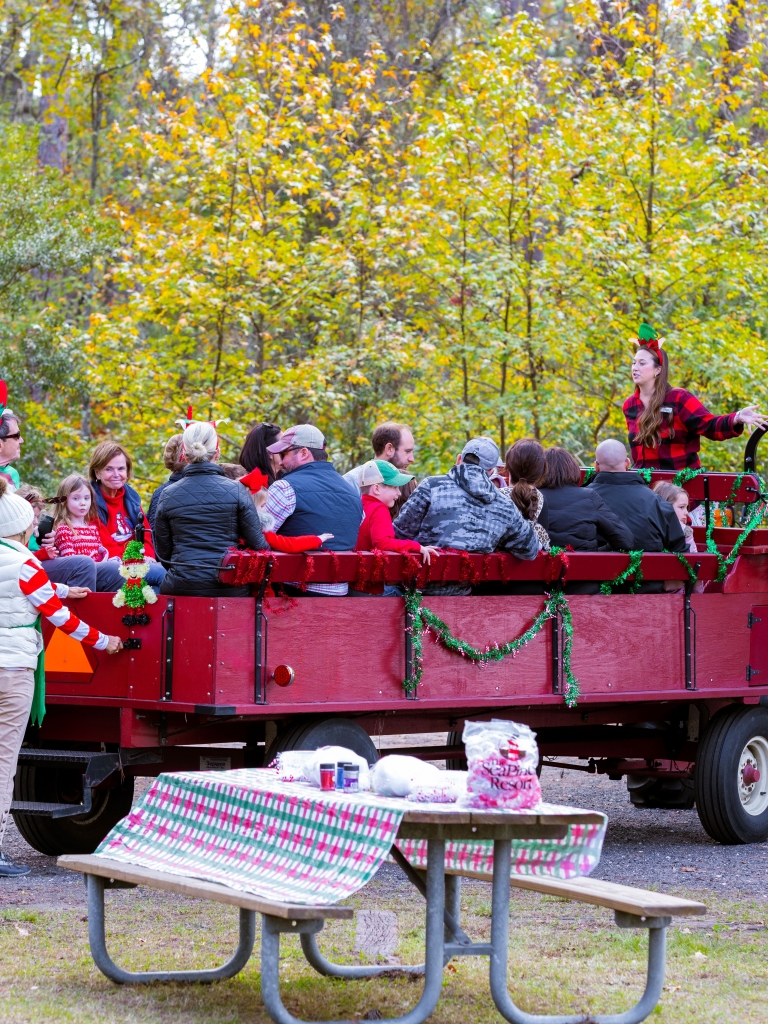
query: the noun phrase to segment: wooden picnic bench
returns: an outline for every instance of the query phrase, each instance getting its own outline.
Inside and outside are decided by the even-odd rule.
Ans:
[[[652,1012],[662,992],[666,949],[666,931],[674,917],[701,914],[707,909],[701,903],[584,877],[569,880],[511,875],[511,839],[564,837],[569,824],[589,822],[594,816],[587,812],[552,814],[460,811],[448,805],[443,808],[409,808],[404,814],[397,838],[427,839],[428,848],[426,872],[414,869],[394,845],[391,853],[426,898],[426,964],[398,969],[425,974],[424,990],[416,1006],[403,1016],[391,1019],[392,1024],[421,1024],[434,1011],[441,993],[444,966],[453,956],[489,956],[491,993],[498,1010],[512,1024],[637,1024]],[[303,1024],[283,1006],[279,989],[279,941],[282,933],[298,934],[308,963],[322,975],[350,979],[373,977],[392,969],[386,965],[338,965],[322,955],[315,939],[327,918],[350,919],[353,910],[337,906],[308,906],[274,902],[222,885],[171,873],[137,867],[103,856],[61,856],[59,865],[85,874],[88,888],[89,940],[95,963],[108,978],[119,983],[163,981],[209,982],[234,976],[247,962],[254,946],[256,913],[262,914],[261,989],[265,1008],[276,1024]],[[604,1015],[538,1015],[519,1010],[510,997],[507,978],[510,888],[514,886],[613,909],[617,926],[649,929],[649,951],[646,989],[636,1005],[623,1013]],[[240,940],[232,959],[217,969],[198,971],[129,972],[115,965],[107,951],[104,928],[104,889],[140,885],[237,906],[240,910]],[[483,839],[494,841],[493,876],[479,875],[492,881],[491,942],[473,943],[460,926],[460,875],[478,877],[477,871],[445,872],[446,839]]]

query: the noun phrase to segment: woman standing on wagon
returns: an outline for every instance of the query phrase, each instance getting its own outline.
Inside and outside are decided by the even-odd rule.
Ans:
[[[664,341],[650,325],[641,323],[635,343],[639,346],[632,363],[632,377],[635,387],[635,393],[626,400],[623,406],[634,467],[666,470],[701,469],[699,454],[701,436],[718,441],[726,440],[742,434],[744,425],[766,427],[768,420],[753,404],[733,413],[717,416],[710,413],[694,394],[682,388],[670,387],[668,380],[668,356],[662,347]]]

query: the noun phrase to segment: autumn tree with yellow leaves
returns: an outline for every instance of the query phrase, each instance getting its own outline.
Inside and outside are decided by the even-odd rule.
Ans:
[[[316,421],[341,469],[367,455],[371,428],[386,417],[406,420],[417,435],[419,474],[443,467],[468,434],[484,432],[506,445],[523,434],[565,445],[586,461],[600,437],[624,435],[621,404],[630,391],[628,339],[643,316],[667,334],[674,382],[693,389],[718,412],[764,397],[766,265],[765,55],[757,8],[744,4],[631,3],[499,4],[416,2],[398,6],[246,0],[238,4],[117,1],[33,4],[0,1],[6,56],[2,130],[24,136],[26,157],[13,173],[35,181],[41,164],[69,197],[66,218],[79,233],[66,261],[24,269],[2,322],[0,353],[40,460],[20,464],[26,478],[53,483],[58,473],[81,466],[96,439],[111,435],[137,454],[139,487],[146,492],[163,478],[162,445],[185,408],[220,421],[225,458],[233,460],[251,423]],[[705,465],[738,466],[739,441],[704,447]],[[44,337],[51,374],[25,355],[30,337]]]

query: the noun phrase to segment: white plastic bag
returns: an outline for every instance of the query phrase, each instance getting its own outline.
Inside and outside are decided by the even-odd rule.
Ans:
[[[410,801],[421,803],[454,803],[466,797],[467,787],[467,772],[461,771],[439,771],[439,780],[435,783],[430,775],[429,781],[417,783],[412,789],[407,798]]]
[[[427,785],[438,784],[443,773],[433,765],[411,756],[393,754],[381,758],[371,769],[371,784],[374,792],[383,796],[394,796],[403,797],[408,796],[417,785]]]
[[[310,751],[281,751],[269,767],[276,767],[279,779],[283,781],[308,783],[318,788],[320,787],[320,763],[333,763],[335,769],[337,762],[353,763],[359,767],[359,790],[370,790],[370,774],[367,760],[349,749],[338,746],[327,746]]]
[[[305,782],[309,781],[306,775],[306,766],[307,762],[314,752],[310,751],[284,751],[279,753],[269,766],[275,768],[281,781],[294,782]]]
[[[467,789],[467,805],[477,807],[522,810],[537,806],[541,800],[540,784],[536,772],[538,764],[538,749],[533,731],[526,725],[509,721],[495,719],[490,722],[466,722],[463,733],[468,766]]]

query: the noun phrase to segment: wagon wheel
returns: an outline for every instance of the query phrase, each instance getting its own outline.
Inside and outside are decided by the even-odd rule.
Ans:
[[[734,844],[762,842],[768,839],[768,707],[759,706],[747,707],[734,705],[722,709],[711,720],[700,744],[695,773],[696,804],[702,825],[711,837],[724,844]]]
[[[378,759],[378,753],[368,733],[354,721],[342,718],[331,718],[327,719],[316,719],[296,725],[290,725],[278,733],[265,754],[264,764],[268,766],[280,751],[299,750],[311,751],[324,746],[333,745],[345,747],[365,758],[369,765],[373,765]]]

